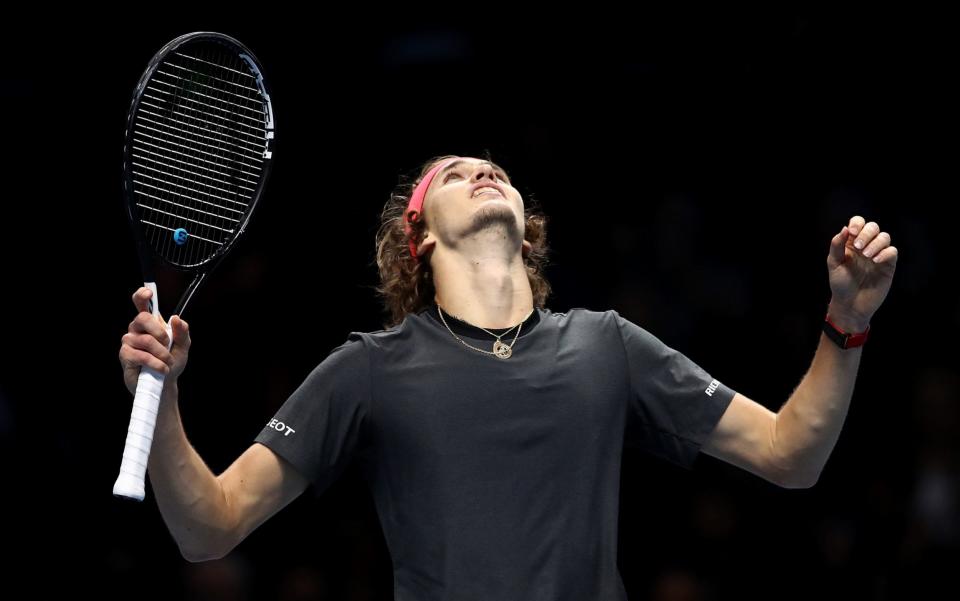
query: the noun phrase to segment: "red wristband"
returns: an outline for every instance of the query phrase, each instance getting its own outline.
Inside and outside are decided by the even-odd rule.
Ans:
[[[828,337],[842,349],[847,349],[861,346],[867,341],[870,329],[869,324],[864,332],[858,333],[848,333],[837,326],[831,321],[828,313],[823,324],[823,331]]]

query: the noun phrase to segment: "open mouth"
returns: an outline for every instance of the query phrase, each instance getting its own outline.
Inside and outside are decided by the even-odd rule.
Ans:
[[[493,195],[503,197],[503,194],[498,190],[494,188],[490,187],[481,187],[474,192],[472,198],[475,198],[486,195]]]

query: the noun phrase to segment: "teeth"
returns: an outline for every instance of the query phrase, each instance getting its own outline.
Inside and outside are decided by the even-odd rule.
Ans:
[[[497,189],[490,187],[481,187],[474,192],[473,197],[476,197],[486,192],[493,192],[497,194],[502,194]]]

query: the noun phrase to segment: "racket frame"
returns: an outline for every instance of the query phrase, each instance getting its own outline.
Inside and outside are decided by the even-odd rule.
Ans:
[[[182,316],[187,305],[200,285],[234,246],[244,233],[263,193],[271,171],[275,140],[274,114],[272,101],[262,75],[261,63],[248,48],[230,36],[213,32],[195,32],[180,36],[169,42],[154,55],[138,82],[128,112],[123,145],[123,199],[138,252],[144,283],[153,292],[148,309],[155,317],[162,320],[159,308],[159,292],[156,285],[156,269],[158,264],[181,272],[194,273],[195,276],[180,298],[172,314]],[[258,183],[251,197],[248,208],[236,225],[237,232],[210,256],[197,264],[186,267],[170,261],[154,250],[145,235],[137,213],[133,179],[133,138],[135,122],[143,95],[156,71],[170,53],[195,42],[215,42],[233,46],[254,75],[264,101],[265,125],[265,147],[261,172]],[[142,501],[145,495],[145,475],[165,378],[163,373],[143,365],[138,381],[119,475],[114,485],[113,494],[119,498]],[[172,345],[172,330],[167,322],[168,350]]]

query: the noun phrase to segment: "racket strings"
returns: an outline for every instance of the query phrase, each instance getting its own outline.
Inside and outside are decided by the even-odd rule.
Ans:
[[[249,209],[262,174],[267,145],[265,100],[247,63],[232,50],[217,42],[187,44],[163,59],[147,83],[134,119],[131,152],[133,191],[146,238],[156,251],[171,263],[184,267],[195,266],[207,260],[236,235]]]

